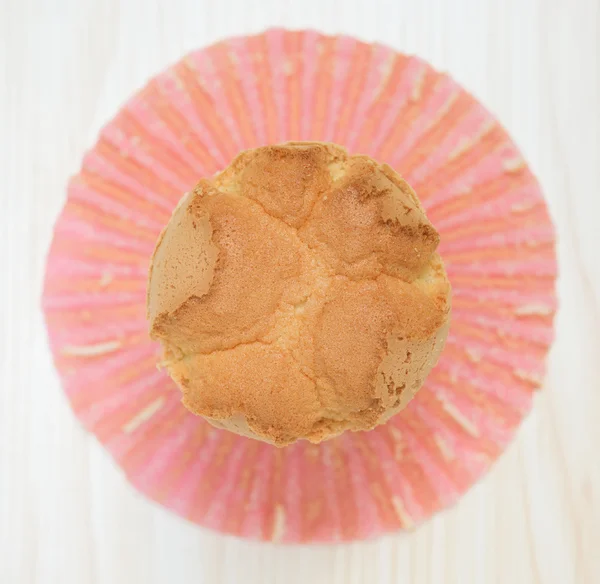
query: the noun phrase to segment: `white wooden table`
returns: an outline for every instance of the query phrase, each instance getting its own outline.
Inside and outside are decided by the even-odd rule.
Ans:
[[[0,580],[3,584],[260,583],[522,583],[591,584],[600,582],[600,226],[600,5],[597,0],[510,0],[344,1],[54,0],[0,0],[0,296]],[[561,305],[547,383],[517,438],[486,479],[469,492],[455,508],[440,515],[413,534],[392,536],[371,542],[329,547],[287,547],[245,542],[199,529],[155,506],[135,493],[99,446],[77,424],[60,389],[47,347],[39,303],[45,255],[54,221],[64,200],[66,178],[77,169],[82,153],[122,101],[149,76],[189,50],[230,35],[257,31],[272,25],[315,28],[328,32],[343,32],[416,53],[447,70],[488,105],[508,127],[542,181],[558,228]]]

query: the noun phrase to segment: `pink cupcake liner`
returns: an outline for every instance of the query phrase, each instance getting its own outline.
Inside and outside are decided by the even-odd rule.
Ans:
[[[350,38],[325,36],[312,31],[271,30],[261,35],[231,39],[192,53],[156,77],[131,98],[104,129],[69,187],[67,203],[58,221],[48,260],[43,303],[54,359],[73,410],[87,429],[96,435],[139,491],[184,517],[206,527],[254,539],[294,542],[354,540],[411,527],[452,503],[483,474],[512,438],[543,378],[556,304],[554,232],[539,186],[508,134],[481,104],[446,75],[438,73],[422,60]],[[319,445],[300,442],[282,450],[216,429],[184,409],[172,380],[155,368],[160,349],[148,339],[145,317],[146,273],[156,239],[181,195],[203,177],[222,169],[242,149],[290,140],[331,140],[393,166],[415,188],[442,240],[441,249],[454,290],[452,328],[444,355],[415,399],[387,424],[367,433],[348,433]]]

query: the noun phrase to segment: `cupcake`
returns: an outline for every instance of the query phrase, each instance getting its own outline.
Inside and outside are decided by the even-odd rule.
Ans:
[[[158,240],[150,267],[147,306],[151,337],[163,343],[164,365],[182,392],[184,406],[217,427],[281,446],[303,439],[318,443],[348,430],[370,430],[403,409],[419,389],[441,353],[448,332],[450,313],[450,286],[437,249],[440,237],[426,216],[414,191],[393,169],[366,156],[352,156],[341,146],[320,142],[293,142],[244,151],[223,172],[200,182],[182,198]]]
[[[68,401],[79,421],[103,445],[132,485],[147,497],[197,525],[247,538],[292,543],[352,541],[415,526],[453,503],[484,474],[512,440],[544,378],[556,304],[556,261],[554,231],[539,183],[510,136],[484,105],[446,74],[437,71],[420,58],[345,36],[273,29],[260,34],[227,39],[194,51],[152,78],[114,113],[69,184],[67,202],[57,221],[46,267],[43,306],[51,350]],[[200,221],[186,229],[205,250],[186,285],[184,256],[191,242],[172,223],[163,236],[152,271],[151,324],[165,348],[148,336],[147,305],[148,260],[179,199],[202,177],[213,177],[242,151],[290,140],[336,142],[398,170],[415,191],[440,237],[439,249],[452,287],[452,324],[441,358],[409,405],[369,432],[346,432],[317,444],[301,439],[285,449],[214,427],[207,422],[282,444],[302,435],[316,441],[344,428],[368,427],[396,411],[395,400],[409,399],[430,363],[407,382],[411,363],[399,364],[388,390],[399,395],[384,394],[381,374],[368,399],[356,389],[372,382],[358,377],[365,360],[367,332],[397,327],[393,303],[384,326],[372,316],[390,295],[366,292],[359,285],[379,286],[389,276],[434,299],[436,255],[431,254],[432,273],[391,261],[384,226],[379,231],[358,221],[367,201],[384,221],[391,216],[390,197],[329,200],[346,181],[357,179],[356,160],[336,147],[319,146],[340,162],[326,163],[333,188],[319,186],[318,174],[300,174],[314,197],[295,201],[267,198],[266,173],[252,176],[261,151],[243,156],[227,172],[200,185]],[[232,334],[227,339],[219,326],[198,336],[198,353],[214,360],[220,352],[269,346],[290,363],[284,383],[274,380],[275,370],[263,366],[256,388],[287,387],[297,368],[308,377],[307,410],[299,414],[298,399],[281,415],[281,401],[256,404],[254,394],[231,396],[240,370],[248,386],[251,360],[238,360],[239,370],[202,368],[227,379],[199,383],[181,323],[173,320],[188,311],[189,342],[196,335],[204,304],[225,280],[226,241],[221,240],[212,188],[235,195],[243,178],[245,204],[263,207],[268,216],[254,214],[267,250],[238,262],[238,310],[274,300],[260,297],[258,286],[241,285],[241,268],[270,254],[279,267],[284,249],[268,238],[271,214],[279,217],[279,239],[306,243],[294,251],[301,265],[281,271],[289,281],[269,322],[257,320],[240,332],[242,320],[229,312]],[[346,280],[350,299],[363,298],[360,312],[330,311],[336,304],[323,301],[322,320],[317,317],[319,293],[338,293]],[[336,326],[340,341],[325,355],[315,341]],[[176,384],[155,366],[162,358],[184,391],[185,407]],[[167,242],[177,257],[161,265]],[[406,202],[410,188],[391,181]],[[397,209],[398,224],[417,216]],[[224,323],[227,305],[213,305]],[[412,365],[419,355],[407,345]],[[374,165],[390,181],[390,170]],[[428,255],[433,239],[419,252]],[[229,220],[231,246],[236,238]],[[180,204],[189,207],[193,193]],[[354,377],[340,377],[342,368]]]

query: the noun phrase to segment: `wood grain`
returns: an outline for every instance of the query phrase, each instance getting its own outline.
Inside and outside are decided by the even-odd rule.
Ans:
[[[591,584],[600,581],[600,456],[600,277],[598,216],[600,212],[600,6],[596,0],[550,0],[379,2],[308,0],[301,2],[266,1],[130,0],[0,0],[0,170],[4,185],[0,193],[0,264],[3,268],[0,307],[0,583],[115,584],[135,582],[222,583],[314,582],[318,583],[522,583]],[[241,541],[197,529],[138,496],[105,453],[76,423],[61,392],[48,350],[39,305],[44,260],[54,221],[64,200],[66,183],[98,130],[123,100],[149,76],[189,50],[229,35],[258,31],[272,25],[346,33],[416,53],[449,72],[495,112],[520,145],[544,187],[559,234],[561,308],[557,320],[557,340],[550,356],[548,379],[518,437],[488,476],[454,507],[414,532],[352,545],[324,547],[282,547]]]

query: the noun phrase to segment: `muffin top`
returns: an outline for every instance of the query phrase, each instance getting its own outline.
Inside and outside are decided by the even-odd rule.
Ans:
[[[447,333],[450,309],[450,287],[436,249],[440,240],[410,186],[392,169],[365,156],[352,156],[337,145],[313,142],[294,142],[244,151],[224,171],[210,179],[202,180],[182,198],[156,244],[149,275],[147,304],[151,337],[163,343],[165,366],[182,391],[184,406],[219,426],[282,446],[301,438],[317,442],[345,431],[370,429],[403,408],[415,393],[440,354]]]

